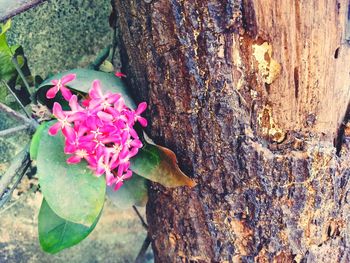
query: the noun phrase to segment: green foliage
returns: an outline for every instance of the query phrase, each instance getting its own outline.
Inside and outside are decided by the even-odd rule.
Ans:
[[[49,123],[45,122],[38,127],[32,138],[30,146],[30,154],[31,160],[36,160],[37,158],[38,150],[41,138],[41,137],[43,130],[47,129],[48,124]]]
[[[117,191],[115,191],[109,187],[107,189],[107,196],[113,203],[116,206],[120,209],[130,208],[132,205],[143,206],[147,203],[148,197],[148,193],[147,180],[145,178],[141,177],[134,173],[133,172],[132,178],[124,182],[123,186]]]
[[[54,136],[49,136],[47,127],[42,132],[37,154],[37,172],[42,192],[46,200],[55,213],[61,217],[72,222],[89,226],[95,221],[103,206],[104,202],[106,185],[104,177],[98,177],[94,176],[91,170],[87,166],[85,160],[78,164],[72,165],[66,163],[67,156],[64,152],[64,139],[61,133]]]
[[[43,199],[39,214],[38,221],[38,225],[39,239],[42,249],[47,252],[53,254],[58,252],[66,248],[73,246],[81,241],[89,235],[95,227],[99,219],[101,214],[97,217],[95,221],[91,226],[87,226],[80,224],[74,223],[62,218],[55,213],[50,207],[47,202]]]

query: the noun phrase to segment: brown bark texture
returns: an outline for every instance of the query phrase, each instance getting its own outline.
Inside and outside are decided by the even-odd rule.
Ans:
[[[168,189],[156,184],[151,185],[147,216],[156,262],[350,262],[350,155],[349,151],[350,127],[347,123],[350,86],[350,49],[344,38],[349,2],[345,0],[263,0],[153,0],[115,0],[119,26],[122,61],[127,80],[138,100],[148,102],[148,132],[157,144],[166,146],[176,152],[180,167],[198,183],[194,189],[185,188]]]

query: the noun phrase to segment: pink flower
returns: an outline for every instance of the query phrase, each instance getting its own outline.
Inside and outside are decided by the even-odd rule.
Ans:
[[[65,76],[58,80],[52,80],[52,84],[54,84],[54,86],[47,91],[46,96],[49,99],[51,99],[55,97],[59,90],[62,94],[65,100],[69,101],[72,95],[71,91],[66,87],[64,86],[68,83],[72,81],[76,78],[76,75],[74,74],[69,74]]]
[[[103,174],[107,175],[106,176],[106,181],[107,185],[111,185],[115,182],[115,178],[112,172],[112,170],[116,168],[117,166],[117,156],[113,155],[111,150],[107,148],[105,148],[102,155],[98,158],[98,160],[96,168],[96,175],[99,176]]]
[[[132,175],[132,173],[129,169],[127,172],[120,177],[119,176],[115,182],[115,185],[114,190],[117,191],[123,184],[123,182],[125,179],[129,179]]]
[[[143,126],[147,126],[147,120],[140,115],[147,107],[147,103],[141,103],[136,110],[128,108],[120,94],[108,92],[103,94],[100,82],[95,79],[89,92],[89,98],[88,98],[79,103],[77,95],[71,95],[69,101],[70,111],[63,111],[59,103],[55,102],[53,108],[53,115],[59,120],[49,130],[49,135],[55,135],[61,129],[65,139],[64,153],[71,155],[67,160],[68,164],[80,163],[83,159],[87,162],[89,168],[94,171],[96,176],[100,176],[105,175],[107,185],[113,186],[116,191],[123,185],[123,181],[131,177],[133,172],[130,169],[130,158],[135,157],[142,145],[134,126],[137,121]]]
[[[74,134],[74,130],[71,126],[73,125],[71,123],[78,119],[79,119],[79,115],[75,114],[73,114],[70,112],[65,112],[63,111],[61,106],[59,103],[55,102],[53,108],[53,114],[57,119],[59,121],[49,128],[49,134],[53,136],[56,135],[61,128],[64,134],[64,135],[70,137],[73,132]]]
[[[141,113],[142,113],[146,110],[147,106],[147,103],[145,102],[143,102],[139,104],[138,107],[135,112],[135,121],[137,121],[142,125],[140,126],[146,127],[147,125],[147,120],[145,118],[141,117]]]
[[[98,108],[99,110],[103,109],[104,110],[109,107],[113,106],[114,103],[117,102],[120,97],[121,97],[120,94],[115,94],[108,92],[105,94],[102,93],[102,91],[99,80],[95,80],[92,85],[92,89],[90,89],[89,94],[89,96],[91,99],[89,103],[89,108],[91,109]]]

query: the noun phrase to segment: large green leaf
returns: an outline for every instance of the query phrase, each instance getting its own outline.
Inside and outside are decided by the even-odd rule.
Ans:
[[[39,101],[45,104],[47,103],[46,94],[47,90],[53,85],[51,81],[57,79],[59,79],[66,75],[71,74],[76,74],[76,79],[73,81],[68,83],[67,86],[72,89],[80,93],[87,94],[92,86],[92,82],[97,79],[101,81],[101,87],[104,92],[110,91],[116,93],[120,93],[124,99],[127,106],[131,108],[135,108],[135,104],[130,95],[125,84],[124,84],[122,80],[117,77],[112,73],[108,73],[87,69],[75,69],[57,74],[47,79],[42,83],[39,86],[37,93],[37,97]]]
[[[178,167],[176,157],[174,153],[170,150],[164,147],[147,143],[148,142],[144,142],[144,146],[140,149],[138,153],[135,157],[131,158],[131,170],[139,175],[148,179],[154,182],[158,182],[164,186],[169,187],[186,186],[193,187],[197,184],[193,180],[186,176]]]
[[[37,155],[37,173],[39,178],[39,182],[45,199],[56,214],[63,218],[73,222],[89,226],[95,221],[103,206],[105,195],[105,180],[103,176],[99,177],[94,176],[91,170],[87,168],[87,164],[84,160],[78,164],[67,164],[66,160],[68,156],[64,153],[64,138],[60,131],[56,136],[49,136],[46,127],[42,133]]]
[[[58,216],[50,207],[47,202],[43,199],[39,214],[38,221],[38,225],[39,239],[42,249],[47,252],[53,254],[58,252],[64,249],[75,245],[81,241],[89,235],[95,227],[100,217],[101,213],[100,214],[92,225],[88,227],[83,225],[71,222]]]
[[[130,208],[132,205],[143,206],[147,203],[148,197],[148,193],[147,180],[145,178],[141,177],[134,173],[133,174],[130,180],[125,181],[123,185],[118,191],[114,191],[111,187],[107,187],[107,197],[111,200],[114,205],[120,209]]]
[[[38,150],[41,138],[42,132],[46,129],[47,129],[48,124],[47,122],[43,122],[36,130],[32,138],[30,146],[30,156],[31,160],[36,160],[37,158]]]

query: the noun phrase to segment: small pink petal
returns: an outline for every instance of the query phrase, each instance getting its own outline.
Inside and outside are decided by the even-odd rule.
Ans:
[[[106,184],[109,186],[116,182],[117,181],[117,177],[116,179],[111,172],[107,173],[106,174]]]
[[[101,99],[103,96],[101,88],[101,85],[99,80],[94,80],[92,84],[92,87],[89,92],[89,95],[91,99]]]
[[[131,146],[138,148],[141,148],[143,145],[141,141],[137,139],[135,139],[131,142]]]
[[[126,77],[126,75],[120,72],[116,72],[115,75],[116,77],[121,78],[122,77]]]
[[[130,128],[129,132],[131,136],[135,139],[138,139],[139,138],[137,133],[136,132],[133,128]]]
[[[125,174],[123,176],[124,180],[126,179],[130,179],[128,178],[132,177],[132,171],[131,170],[127,170]]]
[[[117,182],[114,188],[114,192],[115,191],[119,190],[122,185],[123,185],[123,181],[119,181],[118,184]]]
[[[64,153],[67,154],[71,154],[75,152],[76,150],[76,146],[75,146],[71,144],[67,144],[67,142],[64,148]]]
[[[51,99],[55,97],[57,93],[58,90],[57,90],[56,86],[55,86],[51,88],[47,91],[46,96],[46,98]]]
[[[62,131],[67,140],[71,142],[74,142],[76,138],[76,134],[74,129],[71,127],[67,125],[62,129]]]
[[[120,164],[118,168],[118,169],[117,173],[119,177],[121,177],[124,171],[124,166]]]
[[[119,98],[114,104],[114,108],[119,112],[121,112],[125,107],[125,102],[123,98]]]
[[[67,121],[70,122],[78,121],[84,119],[86,115],[84,114],[86,113],[81,112],[77,112],[73,114],[67,118]]]
[[[138,152],[138,148],[132,148],[129,153],[128,157],[131,158],[137,154]]]
[[[69,101],[69,105],[72,111],[75,112],[79,110],[79,108],[78,99],[76,95],[72,95]]]
[[[71,91],[67,88],[63,86],[62,86],[60,90],[61,90],[62,95],[66,101],[69,101],[72,96],[72,95]]]
[[[80,162],[81,161],[81,157],[77,156],[72,156],[65,161],[69,164],[75,164]]]
[[[57,134],[61,127],[60,123],[58,122],[56,123],[50,127],[48,131],[49,135],[54,136]]]
[[[56,118],[60,119],[64,119],[65,117],[64,113],[63,112],[62,108],[60,104],[56,102],[54,102],[53,109],[53,114]]]
[[[63,76],[61,79],[61,81],[62,85],[63,85],[74,80],[76,78],[76,74],[70,74]]]
[[[141,125],[142,127],[146,127],[148,123],[146,119],[142,117],[138,117],[137,120]]]
[[[106,122],[111,122],[113,120],[113,116],[107,113],[101,111],[100,110],[97,114],[98,117],[102,120]]]
[[[136,115],[139,115],[146,110],[147,106],[147,103],[145,102],[143,102],[139,104],[137,110],[135,112]]]

